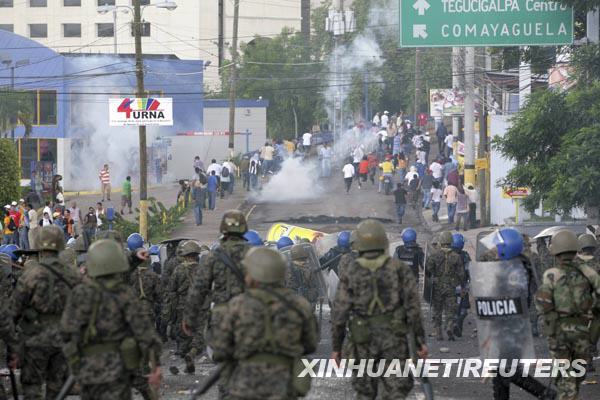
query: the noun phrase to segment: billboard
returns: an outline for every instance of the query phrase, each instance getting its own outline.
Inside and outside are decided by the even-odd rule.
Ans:
[[[439,117],[464,114],[464,91],[456,89],[430,89],[430,115],[435,118]]]
[[[173,126],[173,120],[172,98],[117,98],[113,99],[109,99],[109,126],[139,126],[143,125],[150,126]]]

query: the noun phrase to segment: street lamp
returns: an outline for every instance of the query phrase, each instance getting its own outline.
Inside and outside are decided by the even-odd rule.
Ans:
[[[159,3],[151,4],[141,7],[141,0],[134,0],[133,7],[122,5],[118,5],[110,6],[106,5],[98,7],[98,13],[105,13],[111,11],[115,12],[119,8],[127,9],[133,13],[133,21],[135,44],[135,64],[137,85],[136,96],[141,98],[145,96],[144,82],[143,59],[141,34],[142,12],[148,7],[155,7],[171,11],[177,9],[177,4],[173,1],[164,1]],[[148,241],[148,213],[147,190],[147,160],[146,137],[146,125],[140,125],[138,130],[139,134],[140,180],[140,200],[139,233]],[[116,38],[116,22],[114,34]]]

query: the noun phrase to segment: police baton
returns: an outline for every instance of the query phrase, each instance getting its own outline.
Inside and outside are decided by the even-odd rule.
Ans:
[[[68,379],[67,380],[63,385],[59,393],[55,398],[55,400],[63,400],[68,394],[75,383],[75,379],[74,375],[69,375]]]
[[[211,373],[203,384],[191,392],[191,400],[195,400],[207,392],[219,379],[225,369],[229,367],[229,363],[220,363],[215,370]]]

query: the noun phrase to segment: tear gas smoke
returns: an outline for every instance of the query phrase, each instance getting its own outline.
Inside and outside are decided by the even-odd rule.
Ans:
[[[299,158],[287,158],[282,164],[281,170],[273,176],[264,186],[261,192],[257,194],[254,200],[260,202],[269,202],[276,203],[305,200],[313,199],[318,197],[322,194],[323,189],[318,183],[317,178],[319,175],[318,163],[303,161]]]

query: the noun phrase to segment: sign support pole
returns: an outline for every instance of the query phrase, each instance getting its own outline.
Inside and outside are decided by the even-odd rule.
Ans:
[[[464,126],[464,142],[465,146],[464,151],[464,184],[471,185],[475,186],[475,147],[474,124],[474,99],[475,95],[474,80],[474,75],[475,51],[474,47],[465,47],[465,92],[464,111],[465,115]]]
[[[452,88],[461,90],[462,88],[460,76],[459,76],[462,71],[462,68],[460,68],[461,62],[460,58],[462,49],[459,47],[452,47]],[[460,120],[460,116],[452,116],[452,133],[458,137],[459,132]]]

